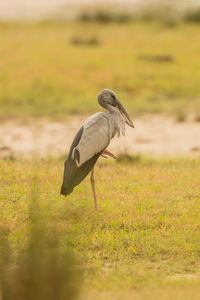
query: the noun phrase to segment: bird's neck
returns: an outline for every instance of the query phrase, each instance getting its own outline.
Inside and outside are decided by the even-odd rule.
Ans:
[[[114,126],[118,134],[118,136],[121,135],[125,135],[125,121],[123,117],[120,112],[116,109],[115,111],[109,112],[109,114],[111,117],[114,124]]]

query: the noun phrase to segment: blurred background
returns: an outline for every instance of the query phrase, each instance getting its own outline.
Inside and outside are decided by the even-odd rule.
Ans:
[[[107,0],[109,1],[101,0],[92,1],[90,0],[48,0],[50,1],[44,0],[41,1],[37,0],[34,1],[30,0],[9,0],[1,3],[1,18],[10,19],[28,19],[26,20],[35,19],[40,19],[47,18],[53,15],[59,11],[63,14],[63,10],[65,10],[64,14],[65,14],[66,19],[70,19],[76,17],[76,14],[83,8],[87,6],[90,8],[92,7],[95,9],[100,7],[104,8],[107,6],[115,6],[115,8],[124,10],[128,12],[131,8],[133,14],[137,10],[149,9],[153,4],[154,8],[156,5],[158,9],[162,6],[169,6],[180,11],[184,11],[185,9],[196,8],[199,4],[199,0],[189,0],[191,1],[183,0],[166,0],[168,1],[160,0]],[[74,15],[70,15],[70,10],[74,10]]]
[[[0,141],[1,155],[29,155],[31,151],[43,154],[64,154],[75,132],[87,116],[99,110],[95,97],[101,89],[110,88],[114,90],[136,122],[135,134],[128,137],[123,143],[113,145],[116,151],[144,152],[156,154],[188,154],[198,152],[200,146],[197,141],[199,137],[200,107],[200,44],[199,40],[200,22],[200,1],[168,0],[97,1],[35,0],[8,0],[0,3],[0,71],[0,117],[3,122],[0,131],[1,137]],[[50,137],[55,136],[54,143]]]

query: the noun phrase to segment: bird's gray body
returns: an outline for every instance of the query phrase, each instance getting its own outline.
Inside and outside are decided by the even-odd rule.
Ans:
[[[92,169],[97,160],[101,154],[109,145],[111,140],[116,134],[121,135],[125,135],[125,121],[119,111],[112,111],[110,112],[99,112],[93,115],[89,118],[85,122],[76,135],[72,144],[70,150],[68,157],[65,163],[63,182],[61,189],[61,194],[66,195],[70,194],[73,190],[88,174]]]

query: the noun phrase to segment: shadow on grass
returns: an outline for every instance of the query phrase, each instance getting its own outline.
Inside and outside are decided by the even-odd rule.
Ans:
[[[104,9],[98,9],[94,11],[84,11],[80,14],[78,18],[81,21],[86,22],[90,22],[109,23],[113,22],[120,23],[125,23],[130,21],[134,19],[134,17],[124,12],[116,12],[115,10],[114,14],[112,11]]]
[[[78,46],[96,46],[100,44],[100,43],[99,39],[95,36],[89,37],[78,36],[74,36],[71,40],[71,44]]]
[[[200,8],[196,8],[194,9],[190,9],[187,11],[186,12],[184,16],[184,21],[194,23],[200,23]]]
[[[148,157],[143,155],[139,153],[134,155],[131,155],[127,153],[122,153],[118,155],[117,163],[122,164],[133,164],[133,165],[137,164],[141,165],[150,166],[157,163],[156,159],[155,159],[152,157]]]

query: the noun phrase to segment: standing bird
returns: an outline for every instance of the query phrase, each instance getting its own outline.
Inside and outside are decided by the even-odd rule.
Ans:
[[[67,160],[65,161],[64,170],[63,182],[60,193],[66,196],[70,194],[76,186],[80,184],[89,173],[91,170],[91,181],[95,206],[97,210],[97,201],[95,189],[94,174],[94,166],[99,157],[102,156],[106,158],[109,156],[116,159],[114,155],[106,149],[108,146],[111,140],[117,133],[119,138],[120,134],[125,135],[125,123],[131,127],[135,127],[134,126],[128,114],[113,91],[109,89],[103,89],[98,96],[98,101],[101,106],[107,110],[107,112],[99,112],[89,117],[77,133],[72,143]]]

